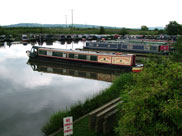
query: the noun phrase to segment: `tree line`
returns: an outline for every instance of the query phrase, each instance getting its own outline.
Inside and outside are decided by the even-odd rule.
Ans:
[[[20,27],[12,28],[4,27],[0,26],[0,35],[4,35],[3,34],[7,35],[9,34],[14,35],[31,34],[29,33],[38,34],[42,33],[51,34],[90,34],[116,34],[125,35],[127,34],[132,35],[130,34],[137,35],[158,35],[162,34],[175,35],[182,35],[182,25],[177,23],[176,21],[170,21],[169,24],[166,25],[164,29],[160,29],[156,28],[153,30],[149,30],[149,28],[145,25],[141,26],[141,28],[137,29],[124,28],[120,29],[116,28],[117,29],[111,28],[105,28],[101,26],[98,30],[98,28],[50,28],[32,27]]]

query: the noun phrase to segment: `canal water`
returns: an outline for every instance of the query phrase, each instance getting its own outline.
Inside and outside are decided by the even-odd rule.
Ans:
[[[46,71],[38,69],[34,69],[28,62],[29,58],[26,54],[26,51],[31,49],[32,45],[38,45],[38,43],[27,44],[17,43],[1,43],[0,48],[0,136],[42,136],[41,128],[48,120],[50,116],[54,113],[59,110],[63,110],[78,102],[79,101],[84,102],[88,98],[98,93],[102,90],[109,87],[112,84],[103,80],[97,80],[90,78],[83,78],[83,77],[57,73],[53,72],[53,68],[49,66]],[[85,43],[83,42],[73,43],[65,43],[56,42],[52,43],[44,43],[40,46],[52,47],[66,49],[71,49],[82,48]]]

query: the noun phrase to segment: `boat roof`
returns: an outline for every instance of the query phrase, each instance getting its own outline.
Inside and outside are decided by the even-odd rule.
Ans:
[[[106,55],[119,56],[117,55],[122,56],[132,56],[135,54],[125,54],[121,52],[107,52],[93,51],[87,51],[75,50],[69,49],[71,50],[67,49],[62,49],[54,48],[44,47],[34,46],[31,48],[36,48],[49,50],[60,51],[67,52],[76,53],[91,54],[95,55],[93,54],[98,55]]]

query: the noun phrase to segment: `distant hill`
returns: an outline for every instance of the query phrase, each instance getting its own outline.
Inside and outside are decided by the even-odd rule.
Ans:
[[[149,30],[156,30],[154,29],[162,30],[165,28],[163,27],[149,27]]]
[[[6,25],[2,27],[12,27],[10,28],[15,27],[37,27],[52,28],[61,27],[64,28],[73,26],[70,24],[69,23],[66,27],[66,24],[46,24],[30,23],[20,23],[18,24]],[[99,28],[102,26],[92,25],[78,24],[74,24],[73,27],[78,28]],[[121,29],[125,27],[115,27],[107,26],[103,26],[101,27],[115,29]],[[157,28],[159,30],[161,30],[165,28],[163,27],[149,27],[148,26],[149,30],[153,30]],[[131,29],[141,29],[139,28],[128,28]]]
[[[63,27],[61,28],[71,27],[72,25],[70,24],[69,23],[66,27],[66,24],[45,24],[31,23],[18,23],[20,24],[15,24],[3,26],[4,27],[41,27],[50,28]],[[78,28],[100,28],[101,26],[94,25],[90,25],[78,24],[73,24],[73,26],[73,27]],[[102,27],[109,28],[113,28],[114,30],[116,27],[104,26]],[[120,28],[122,27],[117,27],[118,30]]]

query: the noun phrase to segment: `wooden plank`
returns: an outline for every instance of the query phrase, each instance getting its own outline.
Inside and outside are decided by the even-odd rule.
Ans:
[[[110,106],[120,101],[120,98],[117,98],[108,103],[104,105],[99,108],[98,108],[95,110],[89,113],[89,129],[91,130],[95,128],[96,116],[98,113],[104,110]]]
[[[117,109],[113,110],[113,111],[108,113],[108,114],[104,116],[104,121],[102,125],[103,125],[103,134],[106,134],[104,135],[111,133],[112,130],[113,132],[113,127],[115,123],[116,119],[116,116],[119,110]]]
[[[96,115],[95,132],[96,131],[98,133],[102,132],[103,128],[102,122],[103,124],[104,120],[104,116],[115,109],[117,107],[118,103],[115,103],[115,104],[109,107],[103,111]]]

